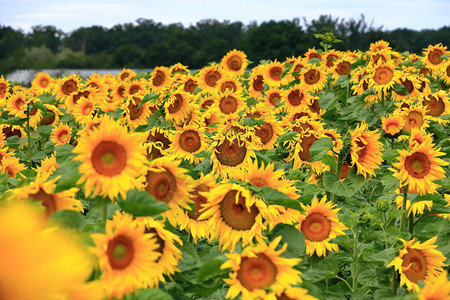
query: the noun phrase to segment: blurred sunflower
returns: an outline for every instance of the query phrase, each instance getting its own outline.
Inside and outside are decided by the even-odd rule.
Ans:
[[[305,237],[306,253],[311,256],[315,253],[319,256],[326,256],[327,250],[332,251],[338,251],[338,245],[331,243],[329,241],[339,235],[345,235],[343,231],[347,229],[346,226],[341,223],[338,218],[337,213],[340,209],[338,208],[333,208],[337,205],[327,202],[325,195],[320,201],[316,198],[312,201],[311,205],[302,205],[306,213],[300,217],[299,224],[295,227],[302,232]]]
[[[317,300],[319,299],[308,294],[308,290],[298,287],[292,287],[288,288],[279,295],[275,296],[277,297],[272,300]],[[267,299],[269,300],[269,298],[265,298]]]
[[[418,300],[450,300],[450,282],[448,279],[448,271],[443,271],[445,272],[441,272],[433,278],[433,280],[426,283],[424,287],[421,288],[418,296]]]
[[[60,167],[60,166],[56,161],[56,155],[54,151],[50,156],[45,157],[41,162],[40,166],[37,166],[35,170],[38,174],[37,176],[41,176],[39,174],[42,173],[44,177],[44,175],[46,175],[50,176],[56,169]]]
[[[231,73],[234,75],[240,75],[244,74],[245,70],[247,67],[248,63],[246,54],[243,52],[235,49],[233,50],[228,52],[222,59],[220,65],[226,72]]]
[[[79,100],[74,107],[73,111],[73,115],[75,119],[78,123],[83,125],[87,123],[92,120],[96,107],[96,104],[94,99],[92,95],[89,95],[87,98],[83,97],[79,99]]]
[[[326,72],[322,66],[308,66],[303,69],[302,69],[300,77],[301,79],[301,87],[305,90],[313,93],[319,91],[323,89],[325,85],[327,80],[326,76]]]
[[[282,63],[276,60],[274,61],[262,66],[261,74],[263,77],[264,83],[265,83],[270,87],[279,87],[282,85],[286,84],[288,81],[288,77],[282,77],[282,72],[283,74],[284,67]]]
[[[227,90],[223,93],[221,93],[217,95],[218,99],[216,103],[215,102],[214,107],[217,107],[217,110],[223,115],[228,115],[235,116],[239,113],[238,112],[246,108],[245,102],[243,100],[239,95],[238,93],[232,93]]]
[[[70,143],[71,137],[71,133],[72,129],[69,125],[61,123],[57,126],[58,127],[53,128],[51,133],[50,140],[56,145],[54,146],[62,145]]]
[[[444,90],[440,90],[424,98],[422,102],[427,109],[426,114],[431,116],[433,120],[437,121],[438,123],[445,124],[449,122],[449,121],[438,117],[450,114],[450,106],[449,93]]]
[[[51,92],[53,83],[54,81],[53,79],[48,73],[44,72],[38,72],[35,76],[31,83],[32,88],[33,88],[37,91],[39,95],[42,94]]]
[[[251,97],[253,97],[257,99],[261,97],[263,95],[262,93],[264,89],[265,80],[263,74],[262,75],[263,70],[260,68],[254,68],[252,71],[250,78],[249,86],[249,90],[248,91]]]
[[[157,93],[162,91],[167,88],[171,84],[172,80],[170,76],[170,72],[169,68],[163,66],[159,66],[154,68],[150,76],[149,83],[150,81],[150,87],[152,91]]]
[[[145,145],[147,149],[147,158],[152,160],[165,155],[163,155],[170,146],[171,142],[169,139],[170,131],[168,130],[157,127],[153,127],[148,133],[147,139],[147,143]]]
[[[285,91],[278,88],[270,88],[269,90],[265,91],[265,96],[261,99],[263,99],[263,103],[269,108],[272,109],[276,109],[276,106],[280,104],[278,103],[283,100],[284,92]]]
[[[75,75],[70,75],[60,79],[57,79],[53,88],[56,95],[56,99],[59,100],[65,101],[70,95],[78,91],[81,87],[81,80],[79,76],[74,74]]]
[[[447,50],[447,46],[443,46],[442,43],[441,43],[434,45],[429,45],[426,50],[424,48],[422,60],[425,66],[433,70],[437,70],[444,64],[446,60],[442,58],[441,57],[441,56],[450,54],[450,51]]]
[[[26,168],[25,164],[21,163],[20,164],[19,158],[12,156],[5,157],[1,160],[0,169],[1,173],[7,174],[9,178],[15,178],[17,174],[18,173],[25,170]]]
[[[117,74],[117,78],[121,81],[126,81],[131,80],[138,74],[130,69],[124,68],[123,68],[121,72]]]
[[[188,75],[183,76],[181,82],[182,89],[183,91],[191,94],[195,94],[196,91],[198,86],[198,77],[190,74],[186,74]]]
[[[147,119],[152,113],[151,107],[151,103],[147,102],[141,105],[142,100],[145,95],[139,94],[140,95],[135,95],[127,98],[126,102],[124,104],[124,108],[125,114],[124,118],[128,126],[132,128],[135,128],[140,125],[144,125],[148,123]]]
[[[219,80],[217,81],[218,91],[218,92],[225,93],[227,90],[232,93],[236,93],[241,91],[242,89],[241,83],[236,79],[234,78],[224,76]]]
[[[190,111],[190,104],[192,96],[191,94],[182,91],[178,91],[170,95],[170,96],[164,104],[164,108],[166,113],[166,119],[176,124],[180,124],[187,119]]]
[[[414,217],[418,215],[424,214],[425,208],[429,209],[430,211],[433,205],[433,201],[429,200],[425,200],[415,201],[413,204],[408,198],[406,202],[405,208],[407,211],[407,216],[413,215]],[[403,207],[403,189],[406,187],[401,187],[396,190],[397,197],[395,198],[395,202],[397,206],[397,209],[402,209]],[[414,194],[417,192],[413,190],[409,188],[408,188],[408,193],[410,194]]]
[[[263,124],[255,126],[255,136],[260,139],[260,143],[255,142],[255,150],[268,149],[275,149],[275,143],[278,137],[282,134],[283,130],[279,122],[274,118],[267,118]]]
[[[55,106],[50,104],[44,104],[45,107],[47,111],[42,117],[39,123],[39,125],[44,125],[55,126],[59,121],[59,116],[64,114]]]
[[[373,87],[376,92],[384,92],[385,95],[394,85],[396,81],[398,81],[400,74],[398,70],[396,70],[395,64],[391,61],[384,62],[380,59],[373,67],[370,71],[369,87]]]
[[[144,95],[148,93],[147,88],[147,84],[148,82],[143,78],[139,78],[141,79],[134,79],[125,83],[125,87],[124,94],[125,97],[140,94],[144,94]]]
[[[414,74],[410,74],[403,72],[398,76],[397,83],[402,85],[405,87],[407,94],[403,91],[399,91],[393,90],[392,94],[391,94],[393,99],[399,101],[407,99],[414,99],[419,98],[419,97],[421,93],[419,90],[421,86],[421,83],[419,75],[412,73]]]
[[[439,274],[444,271],[443,266],[445,266],[444,262],[446,259],[440,251],[436,250],[437,246],[434,244],[437,238],[436,236],[422,243],[414,238],[412,240],[408,241],[401,239],[403,247],[400,251],[398,256],[391,261],[388,267],[393,266],[400,274],[400,286],[406,285],[406,288],[411,291],[419,292],[418,282],[421,281],[427,284],[434,281]]]
[[[288,248],[286,243],[278,250],[276,249],[281,240],[281,235],[268,244],[261,242],[256,246],[249,246],[244,249],[241,254],[235,253],[225,254],[229,260],[222,264],[221,269],[226,269],[231,268],[230,278],[224,279],[224,281],[231,286],[226,294],[226,298],[234,298],[241,294],[242,299],[266,299],[267,290],[279,295],[286,289],[301,282],[300,272],[293,267],[302,260],[295,258],[285,258],[280,255]]]
[[[426,114],[426,110],[427,111],[425,107],[421,105],[413,105],[405,109],[404,107],[400,113],[404,116],[405,122],[404,130],[408,131],[406,132],[411,132],[412,127],[413,128],[428,127],[428,121],[431,117]]]
[[[5,101],[7,101],[7,107],[9,114],[18,117],[22,118],[26,118],[26,113],[28,105],[30,101],[30,98],[23,92],[16,92],[12,94],[11,94],[9,98]]]
[[[312,96],[300,85],[295,85],[289,89],[283,91],[282,95],[282,99],[286,100],[285,101],[284,106],[288,111],[297,111],[301,105],[306,106],[306,103],[308,103],[308,99]]]
[[[9,97],[10,93],[9,88],[10,90],[10,84],[9,80],[6,80],[2,74],[0,77],[0,105],[3,106],[3,102]]]

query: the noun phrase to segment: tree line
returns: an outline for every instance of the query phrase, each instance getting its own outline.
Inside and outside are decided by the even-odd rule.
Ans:
[[[323,15],[309,22],[296,18],[292,20],[270,21],[259,23],[253,22],[246,25],[241,22],[220,21],[209,19],[200,21],[186,28],[180,23],[165,25],[150,19],[139,19],[134,23],[118,24],[109,29],[101,26],[82,27],[68,33],[49,25],[35,25],[29,33],[14,29],[9,26],[0,25],[0,74],[6,74],[16,69],[73,68],[87,68],[102,69],[127,67],[132,68],[150,68],[162,65],[168,66],[179,62],[193,69],[200,68],[213,61],[219,61],[229,50],[236,49],[246,52],[249,60],[258,63],[261,59],[283,60],[288,57],[302,55],[311,47],[319,48],[319,40],[314,37],[315,33],[333,32],[342,42],[334,46],[338,50],[368,50],[370,43],[382,39],[389,42],[393,49],[401,52],[406,51],[419,54],[429,45],[440,43],[450,46],[450,26],[444,26],[437,30],[422,30],[418,31],[404,28],[390,31],[374,26],[366,21],[363,15],[357,20],[353,19],[347,20],[333,17],[329,15]]]

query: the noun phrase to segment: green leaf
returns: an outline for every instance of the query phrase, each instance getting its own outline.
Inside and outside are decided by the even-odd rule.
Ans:
[[[339,77],[336,81],[336,85],[342,88],[345,88],[349,83],[349,79],[347,75],[343,75]]]
[[[213,259],[215,260],[210,260],[204,263],[200,268],[197,273],[197,281],[200,282],[206,281],[209,278],[215,275],[221,271],[220,267],[224,262],[224,261],[217,259]]]
[[[288,132],[282,135],[277,138],[277,142],[275,143],[280,144],[288,141],[295,140],[298,134],[298,132],[292,131],[293,132]]]
[[[76,186],[77,182],[81,176],[81,175],[78,171],[79,162],[75,162],[71,161],[69,163],[63,164],[58,168],[55,171],[52,176],[61,176],[58,181],[56,186],[54,190],[54,193],[58,193]]]
[[[31,105],[31,108],[36,108],[44,112],[48,111],[47,110],[45,106],[44,106],[42,102],[38,101],[37,101]]]
[[[316,161],[321,160],[324,155],[330,150],[332,149],[333,145],[332,140],[328,137],[323,137],[312,144],[310,148],[311,157],[311,161]]]
[[[51,221],[56,222],[56,223],[65,227],[76,229],[82,229],[86,225],[86,221],[84,217],[80,212],[71,210],[59,210],[61,211],[56,211],[50,218]]]
[[[396,256],[395,249],[393,248],[390,248],[379,251],[374,252],[376,253],[371,254],[367,254],[363,252],[361,256],[362,261],[372,264],[377,264],[387,266]]]
[[[304,254],[306,249],[305,248],[305,237],[298,229],[291,225],[283,224],[278,224],[273,230],[273,239],[278,236],[282,236],[280,246],[287,242],[288,246],[284,255],[297,258]]]
[[[251,188],[256,191],[257,191],[259,196],[265,200],[268,204],[273,205],[279,205],[295,209],[303,212],[303,208],[301,206],[299,201],[290,198],[285,194],[277,190],[270,187],[265,186],[263,187],[259,187]]]
[[[247,126],[252,127],[265,124],[265,122],[261,119],[256,119],[248,117],[245,117],[243,121],[244,125]]]
[[[158,201],[150,194],[146,191],[141,191],[134,189],[127,192],[126,200],[120,198],[117,201],[120,207],[125,211],[131,214],[136,217],[153,216],[157,215],[169,209],[169,207],[166,203]]]
[[[26,122],[26,118],[12,117],[12,118],[5,119],[7,120],[1,119],[0,122],[1,124],[14,125],[22,125]]]
[[[332,168],[330,169],[336,170],[337,168],[337,163],[336,159],[333,156],[326,154],[322,157],[321,161],[326,165],[330,166]]]
[[[393,87],[394,91],[404,93],[402,94],[408,95],[409,93],[405,86],[403,84],[395,83]]]
[[[72,151],[74,148],[75,147],[70,144],[65,144],[63,145],[55,146],[56,160],[58,164],[61,164],[67,161],[73,160],[72,159],[74,155]]]
[[[172,296],[166,292],[158,288],[149,288],[151,289],[147,289],[139,290],[137,293],[133,294],[126,298],[126,299],[135,300],[173,300]]]
[[[36,161],[38,162],[42,160],[46,157],[46,153],[43,151],[38,151],[36,152],[32,155],[31,160]]]
[[[322,94],[319,99],[319,105],[322,109],[326,110],[333,106],[334,104],[338,99],[333,92],[329,92],[328,93]]]
[[[381,182],[383,184],[385,192],[386,191],[394,191],[398,188],[399,184],[399,180],[395,177],[391,175],[386,175],[382,177]]]
[[[141,102],[139,103],[138,107],[142,107],[142,105],[143,105],[147,102],[151,100],[156,99],[159,97],[159,94],[153,93],[149,93],[151,94],[146,94],[143,98]]]

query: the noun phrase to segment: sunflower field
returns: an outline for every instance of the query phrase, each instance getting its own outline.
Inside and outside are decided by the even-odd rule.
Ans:
[[[57,79],[44,72],[38,73],[29,87],[18,85],[0,77],[0,300],[35,299],[176,299],[450,299],[448,272],[450,253],[450,126],[450,52],[443,44],[430,45],[421,55],[395,52],[386,41],[373,42],[368,50],[342,52],[331,48],[338,40],[331,34],[319,35],[321,47],[283,60],[251,62],[243,51],[231,50],[222,59],[194,72],[181,63],[138,73],[126,68],[118,74],[94,75],[84,79],[72,73]]]

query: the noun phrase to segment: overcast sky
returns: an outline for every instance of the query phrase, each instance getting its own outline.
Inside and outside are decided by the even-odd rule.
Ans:
[[[308,22],[322,15],[330,15],[348,20],[352,18],[358,20],[363,13],[367,22],[377,28],[383,26],[383,30],[392,30],[398,28],[406,28],[418,30],[425,29],[438,29],[444,26],[450,26],[450,0],[289,0],[223,0],[219,1],[205,0],[90,0],[0,0],[0,25],[21,29],[27,32],[35,25],[52,25],[66,32],[70,32],[77,28],[98,25],[110,28],[114,25],[119,24],[134,22],[139,18],[151,19],[164,24],[181,23],[185,26],[193,25],[200,20],[207,19],[238,21],[248,24],[252,21],[262,22],[272,20],[290,20],[305,17]]]

